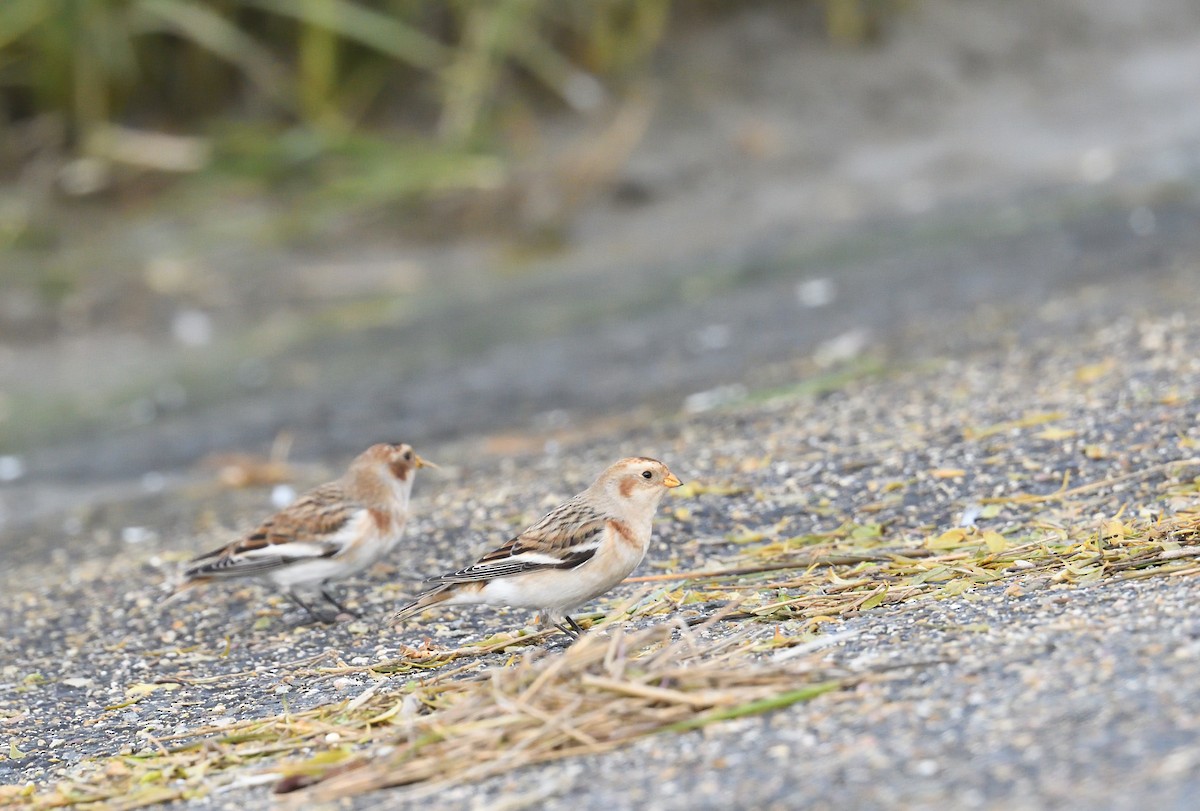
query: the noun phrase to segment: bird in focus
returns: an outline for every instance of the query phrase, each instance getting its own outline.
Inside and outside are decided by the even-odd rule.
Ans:
[[[314,608],[312,597],[321,596],[341,612],[350,613],[328,590],[328,585],[365,570],[392,550],[401,538],[409,516],[409,501],[416,469],[433,465],[420,457],[408,444],[375,444],[355,458],[344,475],[338,480],[318,486],[299,497],[295,502],[265,520],[256,530],[229,544],[191,560],[175,593],[212,581],[251,577],[263,579],[282,589],[286,595],[318,621],[325,620]]]
[[[641,563],[650,542],[653,515],[666,491],[682,483],[662,462],[642,456],[619,460],[603,472],[591,486],[467,568],[430,579],[434,586],[397,612],[391,622],[398,622],[436,605],[482,604],[536,609],[544,612],[543,619],[573,637],[583,632],[568,612],[616,586]]]

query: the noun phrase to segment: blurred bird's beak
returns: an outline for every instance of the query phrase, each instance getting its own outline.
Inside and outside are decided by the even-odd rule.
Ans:
[[[415,466],[418,468],[422,468],[427,467],[440,470],[440,466],[425,459],[414,453]]]
[[[669,488],[673,488],[681,486],[682,482],[672,473],[668,473],[667,477],[663,481],[664,485]]]

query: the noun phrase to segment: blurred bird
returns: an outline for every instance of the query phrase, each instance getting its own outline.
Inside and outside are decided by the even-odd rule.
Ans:
[[[430,579],[436,585],[393,615],[393,624],[434,605],[483,604],[539,609],[545,612],[544,619],[574,638],[583,631],[567,612],[611,589],[632,572],[642,560],[650,542],[652,517],[666,491],[682,483],[662,462],[648,458],[625,458],[606,469],[590,487],[550,512],[545,517],[465,569]]]
[[[175,594],[211,581],[257,576],[276,585],[316,620],[323,620],[310,603],[300,598],[298,592],[314,590],[341,612],[351,613],[329,593],[327,584],[365,570],[393,549],[401,538],[409,515],[409,501],[416,468],[433,466],[406,444],[375,444],[358,456],[339,480],[316,487],[262,523],[255,531],[225,546],[192,559]]]

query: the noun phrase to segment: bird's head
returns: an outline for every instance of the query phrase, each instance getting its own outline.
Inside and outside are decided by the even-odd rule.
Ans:
[[[394,487],[399,486],[407,490],[411,487],[416,469],[437,466],[419,456],[408,443],[379,443],[372,446],[357,457],[350,467],[349,476],[360,487],[366,487],[368,482],[373,481]]]
[[[645,457],[630,457],[619,461],[611,466],[600,476],[592,487],[601,489],[614,503],[631,507],[654,510],[668,489],[680,486],[682,482],[660,461]]]

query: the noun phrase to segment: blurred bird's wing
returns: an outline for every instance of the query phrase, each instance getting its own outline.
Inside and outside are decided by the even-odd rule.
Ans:
[[[365,512],[365,507],[348,500],[340,484],[335,482],[319,487],[303,495],[295,502],[268,519],[255,530],[239,540],[193,559],[185,573],[187,578],[240,576],[263,573],[305,560],[334,557],[346,548],[358,535],[352,531],[357,518]]]
[[[547,569],[574,569],[590,560],[601,546],[606,528],[606,516],[577,497],[557,508],[535,524],[501,546],[485,555],[470,567],[433,578],[431,582],[445,584],[483,581]]]

